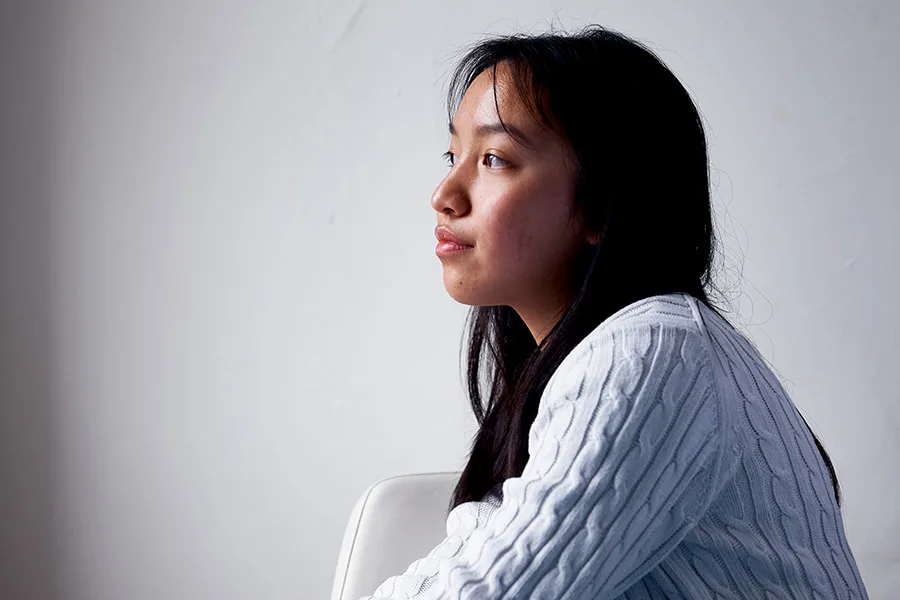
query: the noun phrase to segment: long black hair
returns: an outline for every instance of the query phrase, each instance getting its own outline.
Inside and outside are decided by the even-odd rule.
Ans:
[[[521,475],[528,458],[527,439],[545,385],[564,358],[590,331],[618,310],[645,297],[673,293],[688,293],[722,316],[706,294],[715,290],[712,278],[715,238],[713,229],[706,139],[700,115],[687,90],[650,48],[622,34],[593,24],[574,35],[551,34],[498,36],[477,43],[466,52],[450,78],[447,110],[450,121],[472,81],[485,70],[493,70],[495,99],[497,64],[506,64],[519,97],[534,120],[566,139],[578,161],[574,204],[588,229],[600,235],[598,244],[585,244],[574,263],[571,276],[573,299],[551,330],[538,344],[520,316],[509,306],[472,306],[467,319],[467,392],[479,427],[467,463],[454,490],[450,506],[481,499],[508,478]],[[815,442],[829,470],[838,503],[841,495],[833,465],[817,437]]]

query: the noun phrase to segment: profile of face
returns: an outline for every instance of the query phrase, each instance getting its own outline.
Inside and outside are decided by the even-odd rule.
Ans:
[[[575,173],[570,147],[554,133],[534,121],[517,93],[504,62],[496,68],[496,103],[491,69],[481,72],[467,89],[450,126],[449,170],[434,192],[431,205],[437,213],[437,254],[442,264],[445,289],[459,303],[482,306],[503,305],[513,307],[535,335],[548,328],[570,300],[569,280],[572,262],[579,247],[590,240],[574,207]],[[498,117],[498,107],[504,123],[526,139],[521,144],[503,130]]]

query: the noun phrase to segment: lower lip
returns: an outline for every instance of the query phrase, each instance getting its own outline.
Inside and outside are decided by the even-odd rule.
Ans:
[[[446,241],[441,241],[437,243],[435,252],[438,257],[443,257],[457,255],[473,248],[473,246],[466,246]]]

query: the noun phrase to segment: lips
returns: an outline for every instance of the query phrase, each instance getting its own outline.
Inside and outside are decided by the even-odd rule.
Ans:
[[[435,229],[435,236],[439,242],[448,242],[461,247],[473,247],[473,245],[459,236],[457,235],[445,226],[437,226]]]
[[[468,253],[474,246],[464,239],[453,232],[445,226],[440,225],[435,228],[435,235],[438,241],[435,251],[436,255],[442,259],[449,259],[455,256]]]

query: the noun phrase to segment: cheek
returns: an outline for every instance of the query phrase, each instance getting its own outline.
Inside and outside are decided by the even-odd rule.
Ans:
[[[565,242],[562,235],[563,227],[556,215],[540,211],[517,210],[500,213],[490,223],[491,236],[490,257],[496,268],[502,269],[508,273],[525,273],[543,270],[557,262],[556,255]]]
[[[482,239],[485,263],[497,278],[543,278],[562,268],[575,235],[570,217],[572,200],[570,187],[555,170],[542,169],[531,173],[507,187],[485,191],[483,198],[491,198],[483,206],[481,227],[486,236]]]
[[[525,211],[515,209],[511,201],[500,210],[493,211],[486,223],[486,230],[490,232],[489,237],[489,248],[491,261],[509,267],[527,257],[534,242],[535,235],[534,226]]]

